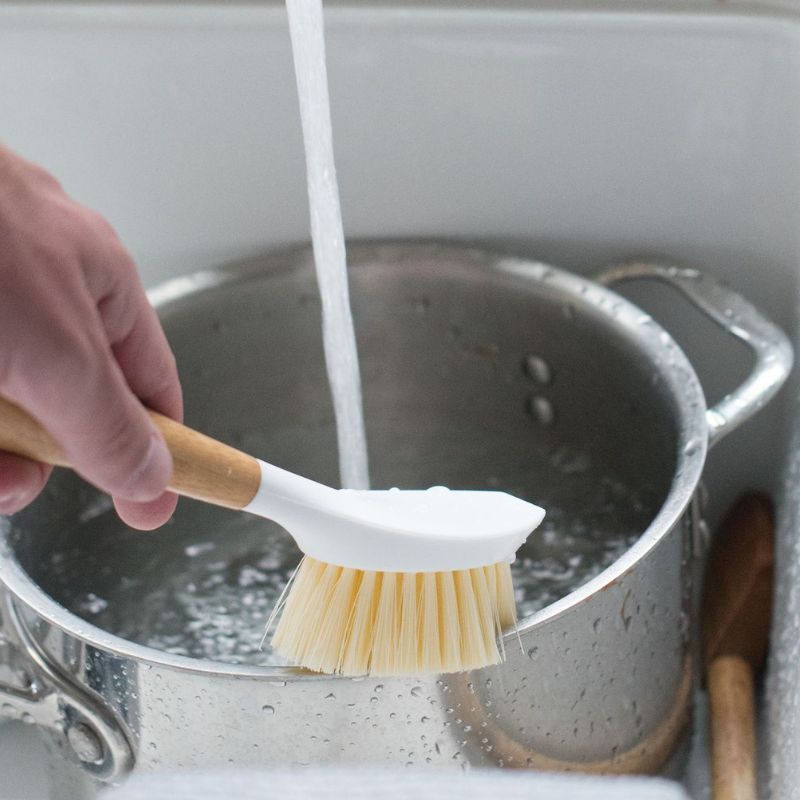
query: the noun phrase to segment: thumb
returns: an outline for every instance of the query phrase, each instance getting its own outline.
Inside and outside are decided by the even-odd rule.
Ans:
[[[63,414],[53,429],[53,434],[61,441],[76,470],[88,480],[117,498],[134,501],[148,501],[157,498],[164,492],[171,477],[173,468],[171,455],[161,435],[146,413],[141,403],[129,389],[111,356],[107,354],[108,366],[94,379],[94,390],[90,389],[93,381],[88,379],[80,392],[84,401],[84,413],[73,417]]]
[[[90,482],[117,498],[133,501],[146,501],[156,499],[164,492],[171,477],[173,468],[171,455],[160,433],[149,418],[141,404],[121,378],[114,363],[96,373],[91,369],[84,372],[84,380],[76,384],[73,392],[62,393],[60,399],[53,395],[43,398],[42,405],[48,408],[48,422],[44,423],[61,445],[74,469]],[[64,395],[74,394],[76,412],[64,411],[63,400]]]

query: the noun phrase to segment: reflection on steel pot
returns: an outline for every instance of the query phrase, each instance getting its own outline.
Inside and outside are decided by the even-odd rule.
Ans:
[[[692,678],[689,650],[690,565],[700,551],[696,493],[708,446],[770,399],[786,377],[793,357],[785,337],[738,296],[694,271],[640,264],[614,267],[594,282],[536,262],[437,244],[371,243],[350,248],[352,291],[359,338],[374,485],[480,487],[507,489],[547,507],[551,526],[531,538],[515,567],[524,620],[505,637],[506,663],[471,673],[396,679],[344,679],[311,674],[278,664],[256,647],[267,609],[264,599],[298,558],[287,536],[263,521],[183,501],[172,523],[155,536],[132,532],[117,521],[106,499],[69,473],[57,474],[37,504],[2,523],[0,575],[5,585],[0,675],[3,715],[23,717],[45,729],[65,755],[102,780],[114,779],[131,768],[291,765],[329,762],[488,765],[615,772],[661,770],[680,739],[687,717]],[[172,281],[152,292],[182,370],[188,424],[294,471],[331,484],[336,478],[335,440],[319,333],[319,310],[309,250],[286,251]],[[670,336],[642,311],[602,285],[631,277],[666,280],[756,353],[752,377],[714,409],[707,409],[697,376]]]

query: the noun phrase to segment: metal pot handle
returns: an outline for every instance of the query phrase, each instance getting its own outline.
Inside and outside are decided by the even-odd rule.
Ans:
[[[58,749],[68,759],[102,782],[114,782],[131,770],[134,760],[133,751],[120,725],[111,712],[99,701],[60,672],[39,649],[29,635],[15,608],[11,595],[0,586],[0,664],[23,678],[16,686],[0,679],[0,720],[15,719],[38,726],[49,734]]]
[[[755,362],[751,373],[743,383],[706,412],[709,446],[713,445],[762,408],[775,395],[786,379],[793,364],[793,351],[787,336],[740,295],[721,283],[697,270],[667,264],[632,261],[606,267],[593,277],[598,282],[607,286],[619,282],[637,279],[654,279],[662,281],[679,291],[695,306],[727,332],[744,343],[753,351]]]

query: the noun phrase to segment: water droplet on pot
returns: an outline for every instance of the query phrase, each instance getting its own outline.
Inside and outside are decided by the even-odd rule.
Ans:
[[[694,439],[689,439],[683,449],[683,453],[688,457],[690,457],[696,453],[699,446],[698,440]]]
[[[550,366],[544,358],[535,354],[528,354],[523,361],[523,368],[526,375],[536,381],[544,385],[549,384],[552,380],[552,371]]]
[[[542,396],[530,396],[527,402],[527,411],[531,417],[544,427],[548,427],[553,424],[555,417],[555,413],[552,405],[548,399]]]
[[[275,708],[271,705],[262,705],[262,710],[265,714],[270,715],[274,715],[275,713]]]

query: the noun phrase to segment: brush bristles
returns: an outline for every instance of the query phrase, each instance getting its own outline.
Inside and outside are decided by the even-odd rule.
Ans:
[[[506,563],[453,572],[419,573],[370,572],[328,565],[306,556],[297,569],[271,643],[274,649],[291,662],[321,673],[349,675],[393,675],[453,672],[474,669],[501,662],[503,656],[501,634],[517,622],[510,566]]]

